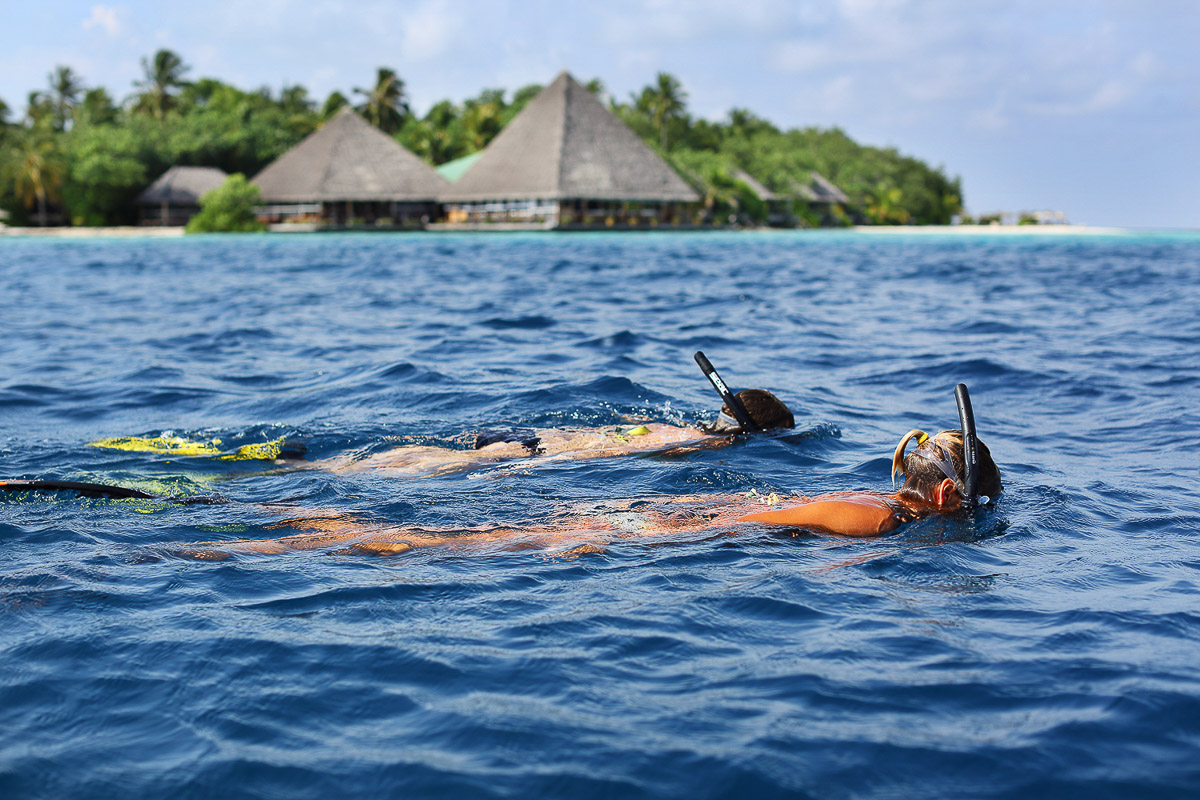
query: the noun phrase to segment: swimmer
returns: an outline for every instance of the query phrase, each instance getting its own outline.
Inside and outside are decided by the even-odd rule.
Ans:
[[[185,555],[206,560],[228,558],[234,553],[277,553],[334,548],[334,553],[388,555],[437,545],[458,548],[498,547],[504,550],[534,548],[569,555],[601,551],[604,545],[615,540],[649,540],[700,533],[725,534],[764,525],[851,537],[873,537],[891,533],[904,524],[933,515],[950,513],[997,498],[1003,488],[1000,473],[986,445],[976,437],[968,396],[960,384],[960,414],[964,429],[944,430],[933,436],[915,428],[904,435],[892,454],[892,478],[903,474],[904,483],[896,493],[840,492],[811,497],[760,496],[757,492],[731,496],[664,497],[611,504],[582,513],[566,512],[541,525],[479,527],[467,529],[420,529],[367,521],[333,512],[287,520],[278,525],[307,531],[276,539],[197,543],[184,550]]]
[[[696,449],[727,446],[746,430],[735,418],[735,410],[726,402],[714,424],[694,428],[651,422],[636,425],[593,428],[484,430],[474,435],[472,449],[463,450],[423,445],[406,445],[365,457],[352,453],[313,462],[304,467],[341,473],[375,471],[398,477],[424,477],[448,474],[519,459],[573,460],[611,457],[640,453],[685,453]],[[748,389],[737,393],[735,402],[750,419],[758,431],[794,427],[794,416],[786,405],[768,390]]]

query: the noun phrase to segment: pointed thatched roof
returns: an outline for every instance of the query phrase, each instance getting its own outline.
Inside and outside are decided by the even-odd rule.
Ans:
[[[770,201],[778,198],[774,193],[748,173],[741,169],[735,169],[732,178],[747,185],[759,200],[764,201]]]
[[[794,188],[797,197],[815,203],[830,203],[847,204],[849,200],[842,190],[826,178],[817,172],[813,171],[807,184],[794,183]]]
[[[700,198],[648,145],[565,71],[525,107],[486,148],[478,161],[439,198],[446,202],[467,202],[500,199],[577,199],[672,201],[695,202]]]
[[[434,201],[448,185],[429,165],[347,108],[264,169],[251,181],[260,188],[264,202],[271,203],[358,201]]]
[[[158,206],[165,202],[171,207],[199,206],[199,199],[208,192],[220,186],[228,176],[223,170],[211,167],[192,167],[176,166],[169,169],[137,196],[135,203],[140,206]]]

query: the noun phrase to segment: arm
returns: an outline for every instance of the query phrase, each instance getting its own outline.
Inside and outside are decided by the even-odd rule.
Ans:
[[[874,495],[861,494],[817,499],[799,506],[772,511],[753,513],[742,517],[738,520],[812,528],[841,535],[863,537],[879,535],[895,529],[898,524],[891,509],[882,498]]]

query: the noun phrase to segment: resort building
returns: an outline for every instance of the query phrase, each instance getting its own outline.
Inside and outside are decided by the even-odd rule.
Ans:
[[[221,186],[227,178],[225,171],[212,167],[173,166],[136,197],[135,203],[138,208],[139,225],[184,226],[200,209],[199,201],[203,195]]]
[[[260,172],[252,181],[260,190],[264,204],[259,210],[259,220],[284,229],[418,228],[437,217],[437,197],[450,186],[428,164],[347,108]]]
[[[800,201],[806,204],[809,211],[816,216],[821,225],[839,224],[839,220],[835,213],[835,209],[844,209],[849,203],[849,198],[841,189],[816,171],[812,171],[807,183],[793,183],[793,194]]]
[[[551,229],[676,227],[696,225],[700,197],[678,174],[590,92],[565,71],[524,108],[441,195],[447,228],[504,227]]]

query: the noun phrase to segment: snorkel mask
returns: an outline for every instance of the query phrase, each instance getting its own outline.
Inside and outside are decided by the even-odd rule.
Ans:
[[[761,428],[756,424],[735,394],[731,392],[703,352],[697,351],[694,355],[694,359],[736,419],[731,419],[722,412],[715,423],[706,430],[711,433],[720,434],[754,433]]]
[[[897,472],[903,474],[905,450],[910,440],[916,438],[917,446],[912,455],[934,465],[948,478],[953,481],[959,493],[963,506],[969,508],[988,503],[990,498],[977,494],[978,476],[978,439],[976,433],[973,411],[967,387],[963,384],[957,384],[955,391],[962,433],[964,474],[961,478],[957,475],[946,445],[918,429],[911,430],[902,438],[894,453],[892,463],[892,480],[894,489]]]

